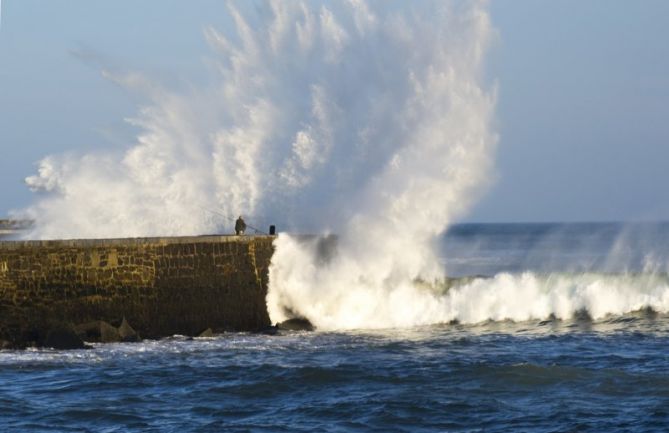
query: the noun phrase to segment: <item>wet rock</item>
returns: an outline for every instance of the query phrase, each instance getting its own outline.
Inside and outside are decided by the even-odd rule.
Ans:
[[[96,342],[109,343],[122,341],[122,339],[118,329],[105,321],[93,321],[75,327],[74,329],[78,336],[85,341],[92,342]]]
[[[128,322],[124,316],[121,324],[118,328],[118,332],[122,342],[135,342],[140,341],[140,337],[138,333],[132,328]]]
[[[208,328],[197,335],[200,338],[210,338],[214,336],[213,330],[210,328]]]
[[[258,332],[261,334],[268,335],[277,335],[279,331],[278,324],[275,326],[271,326],[264,328]]]
[[[100,320],[100,341],[105,343],[118,342],[122,340],[119,330],[108,323]]]
[[[277,328],[280,330],[299,331],[313,331],[314,328],[310,321],[304,318],[293,318],[277,324]]]
[[[61,350],[68,350],[88,348],[80,337],[76,333],[72,328],[56,328],[49,331],[43,343],[43,346]]]

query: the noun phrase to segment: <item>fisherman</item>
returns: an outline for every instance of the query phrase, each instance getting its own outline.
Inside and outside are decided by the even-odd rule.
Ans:
[[[241,215],[240,215],[235,224],[235,231],[237,235],[243,235],[247,227]]]

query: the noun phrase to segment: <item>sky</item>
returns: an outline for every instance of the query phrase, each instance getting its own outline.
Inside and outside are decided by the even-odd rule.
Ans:
[[[665,25],[669,12],[668,1],[576,0],[491,0],[489,14],[498,33],[488,57],[486,72],[488,84],[497,88],[496,129],[500,137],[495,176],[496,182],[465,220],[489,222],[669,220],[669,121],[669,27]],[[129,145],[137,132],[124,119],[134,116],[145,100],[102,76],[103,69],[115,72],[138,71],[168,86],[177,88],[206,79],[206,59],[211,53],[201,32],[207,26],[223,29],[232,26],[223,2],[216,0],[183,1],[171,0],[115,1],[63,0],[2,0],[0,35],[0,217],[35,200],[22,179],[35,173],[37,162],[46,155],[89,151]]]

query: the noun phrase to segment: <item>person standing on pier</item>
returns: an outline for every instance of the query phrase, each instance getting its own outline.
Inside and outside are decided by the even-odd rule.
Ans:
[[[243,235],[246,229],[246,224],[243,219],[241,215],[240,215],[235,224],[235,231],[237,235]]]

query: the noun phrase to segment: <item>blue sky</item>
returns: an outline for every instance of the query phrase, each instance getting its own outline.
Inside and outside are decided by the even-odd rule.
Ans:
[[[575,1],[493,0],[490,5],[492,20],[499,34],[488,59],[487,76],[498,84],[497,128],[501,137],[497,159],[497,182],[468,218],[474,221],[572,221],[669,219],[669,171],[666,166],[669,159],[669,31],[669,2],[658,0],[633,1],[605,0]],[[21,180],[35,171],[35,163],[47,154],[99,149],[130,144],[135,131],[122,120],[133,116],[143,100],[101,77],[101,68],[123,71],[140,71],[172,87],[204,79],[203,61],[210,53],[201,32],[207,24],[219,28],[231,26],[222,1],[199,0],[194,8],[192,2],[171,0],[115,1],[61,0],[3,0],[0,42],[0,217],[13,208],[23,207],[34,199]]]

